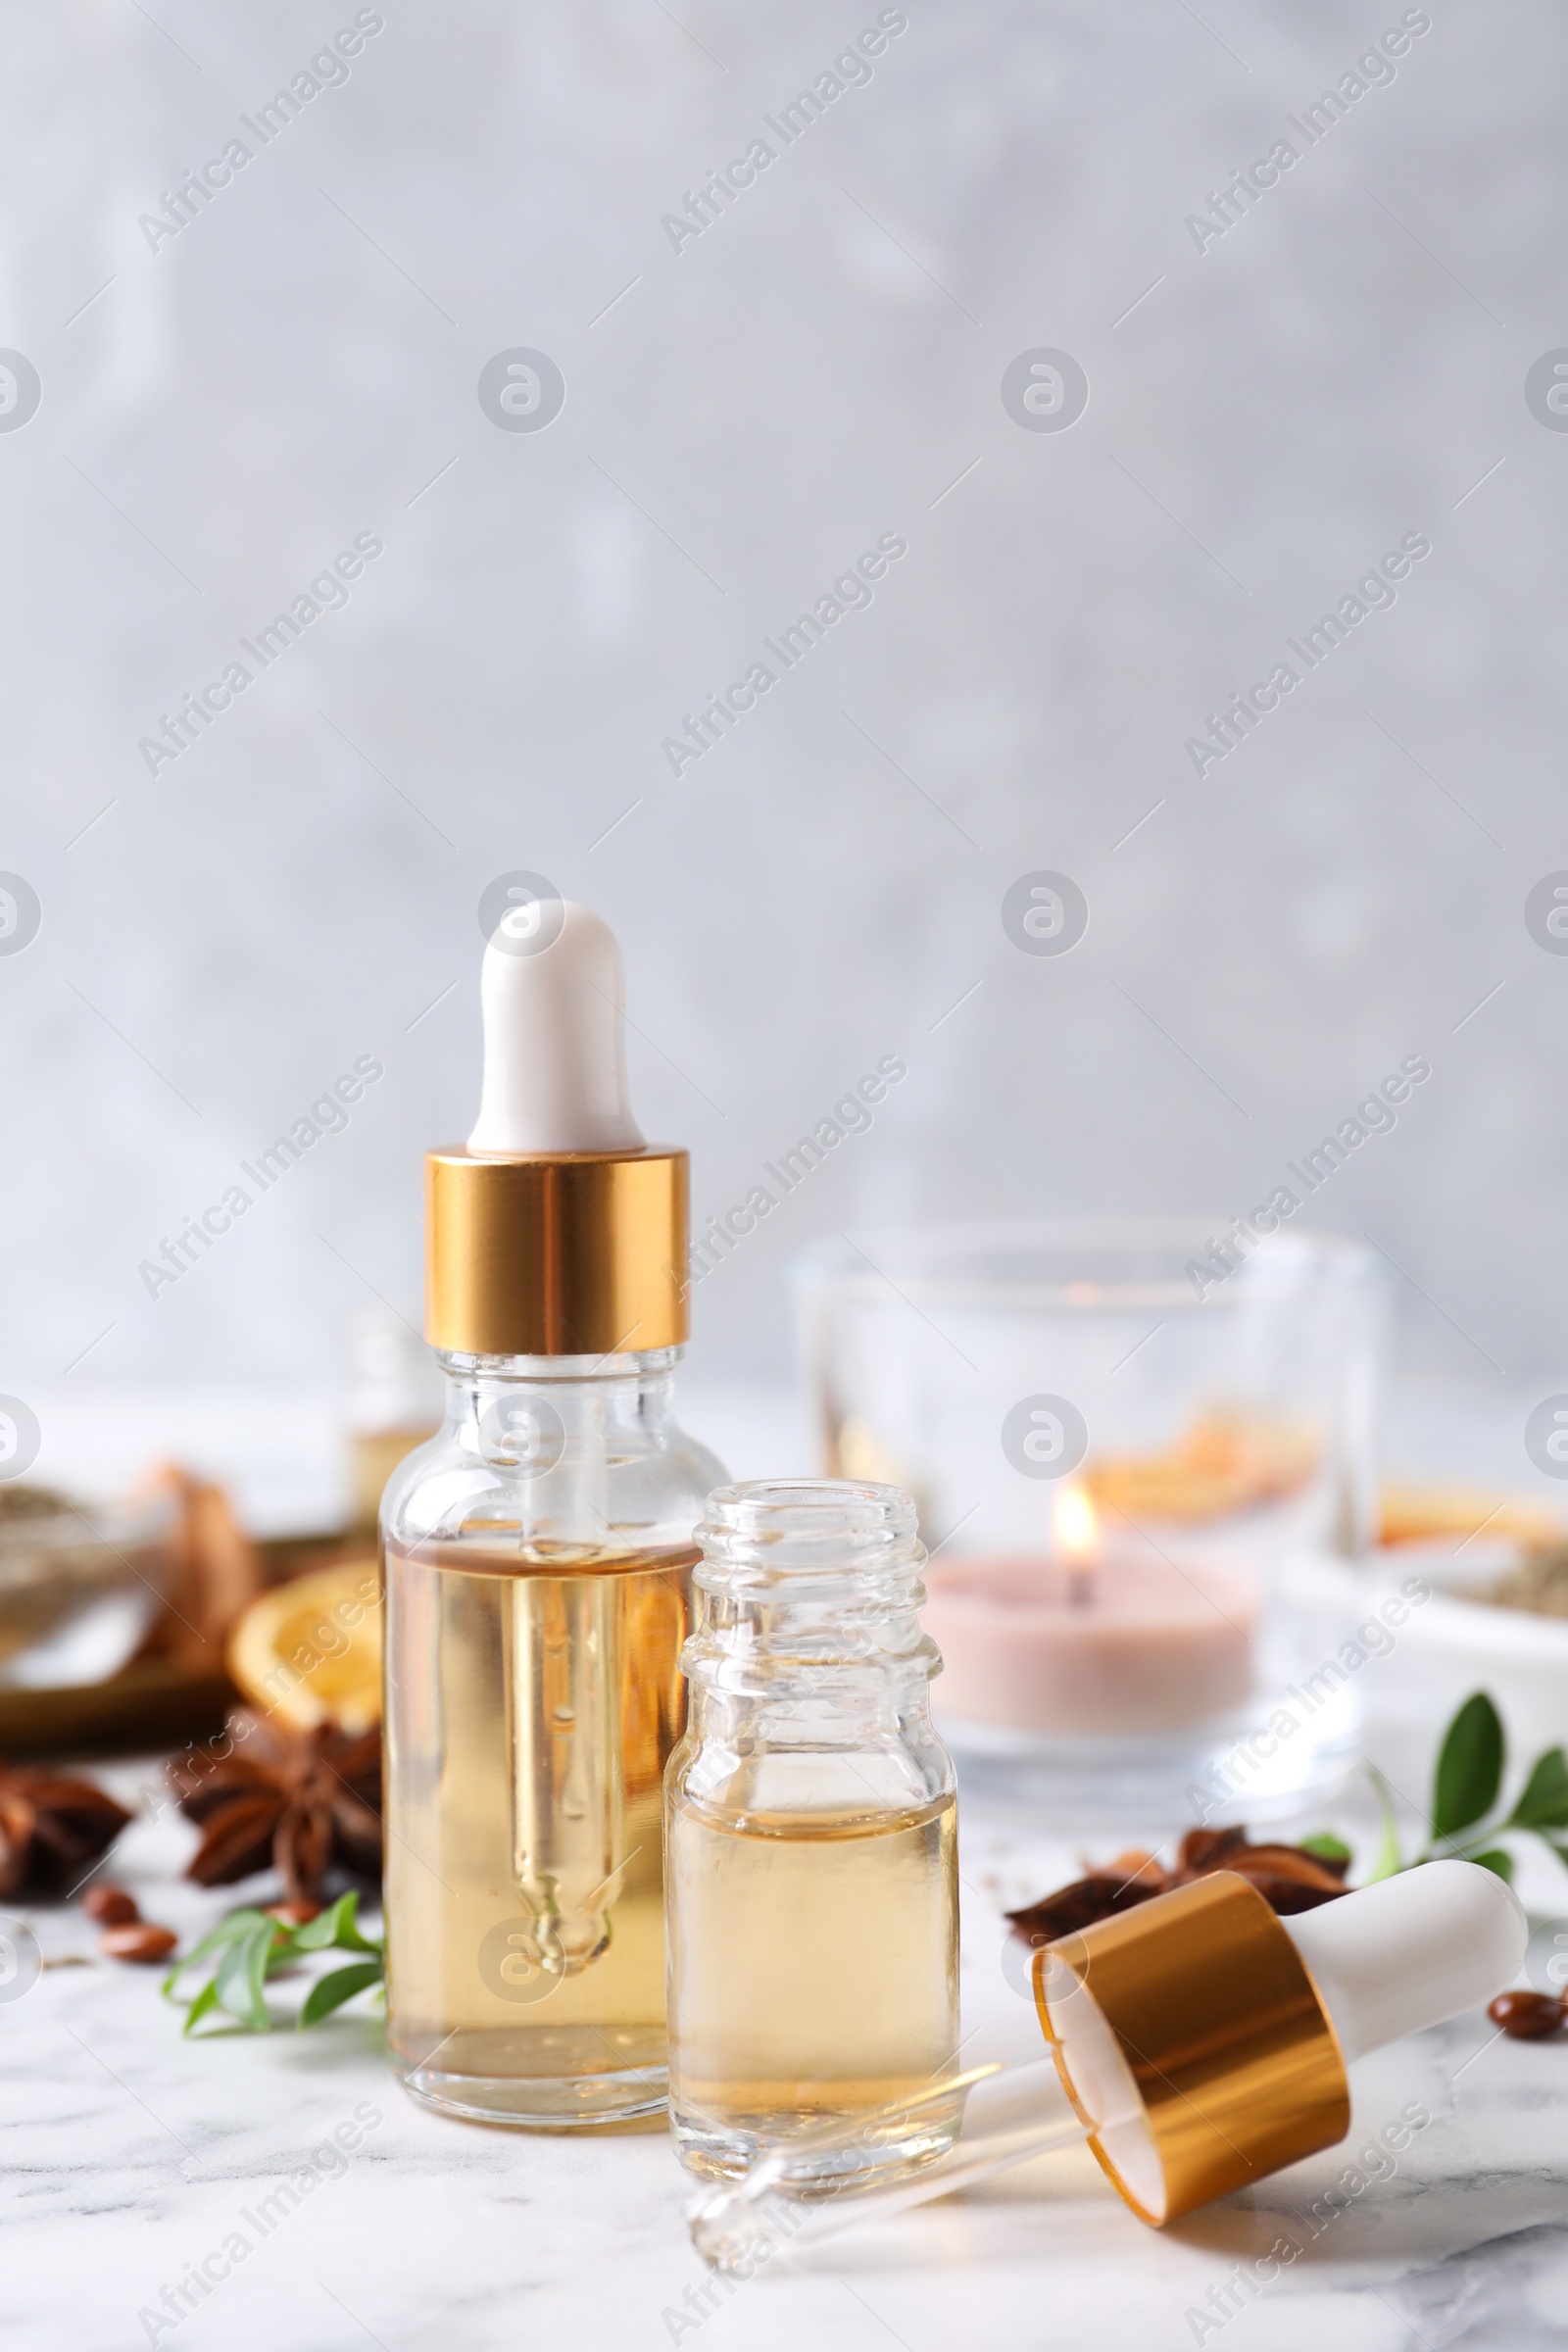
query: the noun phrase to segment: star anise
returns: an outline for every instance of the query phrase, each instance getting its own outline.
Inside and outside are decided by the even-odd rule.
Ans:
[[[1174,1869],[1167,1871],[1145,1851],[1126,1852],[1104,1869],[1069,1885],[1028,1906],[1006,1914],[1014,1934],[1030,1944],[1039,1944],[1075,1932],[1203,1876],[1226,1870],[1249,1879],[1279,1916],[1310,1909],[1347,1891],[1344,1882],[1348,1860],[1286,1844],[1249,1844],[1245,1828],[1194,1829],[1183,1838]]]
[[[280,1872],[287,1901],[308,1904],[318,1900],[333,1863],[360,1878],[378,1880],[382,1862],[380,1726],[350,1737],[328,1725],[295,1735],[244,1709],[228,1718],[229,1752],[220,1757],[200,1750],[170,1763],[168,1775],[183,1811],[203,1828],[202,1841],[185,1874],[203,1886],[229,1885],[272,1864]]]
[[[0,1898],[64,1892],[103,1855],[133,1816],[95,1784],[43,1767],[16,1768],[0,1765]]]

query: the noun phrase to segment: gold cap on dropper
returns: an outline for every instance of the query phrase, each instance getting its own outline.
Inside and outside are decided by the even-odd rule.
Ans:
[[[1159,2226],[1342,2140],[1349,2129],[1349,2096],[1344,2055],[1309,1972],[1282,1923],[1256,1888],[1236,1873],[1217,1872],[1045,1946],[1035,1956],[1033,1983],[1039,2015],[1066,2093],[1089,2132],[1092,2151],[1126,2202],[1145,2220]]]
[[[679,1149],[506,1156],[480,1155],[458,1147],[425,1154],[426,1338],[435,1348],[466,1354],[603,1355],[679,1346],[688,1338],[688,1154]]]

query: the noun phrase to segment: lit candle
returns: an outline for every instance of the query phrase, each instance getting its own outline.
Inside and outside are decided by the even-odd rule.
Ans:
[[[1258,1581],[1247,1567],[1214,1557],[1173,1559],[1149,1541],[1106,1544],[1089,1488],[1065,1481],[1053,1496],[1051,1554],[973,1555],[929,1567],[923,1625],[943,1654],[944,1672],[934,1702],[950,1718],[1045,1734],[1123,1735],[1177,1730],[1222,1716],[1246,1701],[1253,1682],[1252,1644],[1259,1604]]]
[[[1086,1487],[1069,1480],[1057,1487],[1053,1499],[1053,1535],[1054,1551],[1066,1570],[1068,1599],[1073,1606],[1090,1606],[1094,1599],[1096,1576],[1102,1548],[1099,1518],[1094,1502]]]

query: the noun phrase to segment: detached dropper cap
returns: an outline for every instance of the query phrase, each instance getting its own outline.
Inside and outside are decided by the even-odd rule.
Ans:
[[[705,2193],[688,2213],[694,2243],[707,2262],[742,2278],[785,2245],[796,2255],[863,2221],[883,2219],[1085,2138],[1126,2203],[1156,2227],[1339,2142],[1350,2127],[1347,2062],[1490,1999],[1514,1978],[1529,1939],[1524,1912],[1504,1883],[1481,1867],[1454,1858],[1424,1865],[1283,1920],[1239,1874],[1217,1872],[1036,1951],[1033,1987],[1055,2066],[1032,2058],[944,2077],[876,2110],[858,2108],[823,2125],[785,2124],[760,2136],[742,2177]],[[913,2168],[901,2160],[924,2128],[947,2136],[961,2099],[961,2126],[941,2154]],[[869,2163],[872,2185],[855,2184]]]
[[[485,1059],[479,1116],[466,1144],[426,1155],[426,1337],[436,1348],[464,1354],[602,1355],[677,1346],[687,1337],[687,1155],[683,1151],[646,1146],[625,1099],[621,952],[602,918],[571,901],[532,899],[501,915],[486,947],[481,981]]]
[[[1424,1865],[1281,1920],[1248,1880],[1223,1870],[1044,1947],[1035,1958],[1036,2004],[1063,2084],[1104,2171],[1140,2217],[1159,2226],[1344,2139],[1350,2122],[1347,2062],[1494,1996],[1516,1974],[1528,1941],[1528,1923],[1515,1895],[1493,1872],[1452,1858]]]

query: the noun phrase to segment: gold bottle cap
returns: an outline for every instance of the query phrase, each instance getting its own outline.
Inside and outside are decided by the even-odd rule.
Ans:
[[[425,1154],[426,1339],[438,1349],[466,1354],[593,1355],[657,1349],[683,1344],[688,1335],[688,1154],[682,1150],[662,1148],[512,1156],[479,1155],[456,1147]]]
[[[1065,2090],[1091,2134],[1089,2145],[1119,2192],[1144,2220],[1159,2226],[1342,2140],[1350,2127],[1345,2059],[1311,1978],[1290,1935],[1259,1892],[1236,1873],[1218,1872],[1041,1948],[1032,1978],[1039,2014]]]

